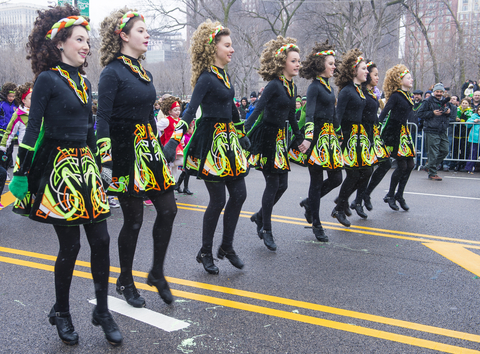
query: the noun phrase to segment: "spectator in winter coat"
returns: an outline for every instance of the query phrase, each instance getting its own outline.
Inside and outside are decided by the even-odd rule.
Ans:
[[[480,110],[480,106],[475,113],[467,121],[467,128],[471,130],[468,137],[468,141],[471,147],[470,149],[470,153],[469,160],[476,160],[478,157],[478,151],[480,140],[480,116],[479,114]],[[473,169],[475,165],[476,161],[469,161],[465,168],[468,172],[473,174]]]
[[[474,89],[473,83],[470,83],[467,88],[463,93],[464,93],[464,97],[471,97],[473,95]]]
[[[253,91],[250,95],[250,104],[246,113],[246,119],[247,121],[249,117],[254,110],[255,109],[255,105],[257,100],[257,95],[255,91]],[[249,124],[249,126],[253,126],[253,122],[252,124]]]
[[[462,85],[461,90],[461,98],[462,100],[465,96],[465,91],[468,87],[470,83],[471,82],[467,79]]]
[[[242,97],[240,104],[239,111],[240,113],[240,117],[243,122],[246,118],[246,116],[248,108],[248,100],[246,97]]]

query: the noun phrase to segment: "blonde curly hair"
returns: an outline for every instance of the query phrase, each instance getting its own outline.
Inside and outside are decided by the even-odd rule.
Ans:
[[[285,38],[279,35],[276,39],[272,39],[264,45],[265,48],[262,53],[260,59],[260,68],[258,71],[259,75],[266,81],[270,81],[277,77],[281,76],[286,65],[287,56],[289,52],[293,51],[300,53],[298,47],[293,47],[283,51],[276,56],[276,51],[280,49],[283,46],[289,44],[296,44],[296,39],[289,37]]]
[[[402,87],[400,75],[406,70],[408,70],[406,66],[402,64],[398,64],[393,67],[387,70],[384,81],[383,86],[385,97],[387,101],[393,93]]]
[[[349,82],[353,81],[354,77],[355,77],[358,66],[354,67],[355,64],[358,58],[362,56],[362,52],[357,48],[349,50],[347,53],[343,53],[342,61],[338,61],[336,67],[337,67],[336,71],[334,75],[335,79],[335,84],[339,89],[339,91],[345,87]],[[366,60],[361,60],[364,62]]]
[[[167,116],[169,115],[170,108],[175,101],[177,101],[181,107],[182,102],[181,102],[180,98],[173,96],[169,96],[160,103],[160,109],[166,117]]]
[[[209,37],[215,31],[216,27],[221,25],[219,21],[213,22],[209,19],[208,19],[200,25],[193,34],[191,40],[191,44],[189,49],[191,60],[192,70],[191,83],[193,89],[197,81],[202,72],[206,70],[211,71],[210,67],[215,63],[215,55],[217,50],[216,45],[219,41],[221,36],[230,35],[230,30],[227,28],[220,30],[216,35],[212,43],[208,43]]]
[[[114,11],[102,21],[100,29],[102,40],[100,51],[101,56],[100,59],[100,64],[104,67],[115,59],[116,55],[121,51],[123,45],[123,41],[119,34],[115,33],[116,30],[123,16],[129,11],[137,12],[137,10],[127,9],[129,8],[125,7]],[[129,34],[135,22],[142,20],[141,17],[136,16],[128,21],[122,31]],[[145,59],[143,55],[138,59]]]

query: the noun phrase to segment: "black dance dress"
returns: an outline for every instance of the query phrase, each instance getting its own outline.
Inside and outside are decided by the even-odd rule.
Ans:
[[[41,73],[36,80],[32,94],[29,121],[23,141],[19,148],[14,176],[28,176],[28,194],[23,200],[17,200],[14,206],[14,213],[28,216],[35,221],[68,226],[99,222],[110,216],[109,206],[96,161],[97,151],[92,112],[91,87],[90,82],[79,75],[78,68],[61,63],[54,67]]]
[[[109,194],[117,195],[142,196],[163,193],[173,187],[175,182],[162,151],[157,135],[156,123],[153,112],[153,107],[156,97],[156,93],[150,72],[145,71],[137,59],[119,53],[115,59],[106,66],[100,75],[97,120],[97,135],[102,163],[108,165],[112,163],[112,180],[108,188]]]
[[[309,85],[307,92],[306,118],[305,131],[305,139],[311,141],[311,146],[305,153],[301,153],[298,148],[298,144],[293,143],[289,152],[289,157],[291,161],[304,166],[311,166],[328,170],[338,169],[343,167],[343,160],[339,141],[336,132],[340,132],[340,127],[335,117],[335,105],[336,101],[334,93],[328,82],[328,80],[320,76]]]
[[[199,179],[207,181],[227,181],[245,177],[248,173],[248,165],[245,153],[239,142],[239,138],[244,137],[245,133],[238,110],[234,103],[235,91],[225,70],[212,65],[211,71],[205,71],[199,76],[193,92],[191,101],[182,119],[188,127],[200,105],[203,114],[195,122],[195,130],[184,151],[184,167],[189,175],[195,175]],[[175,132],[173,138],[175,139]]]
[[[392,93],[380,115],[379,120],[383,122],[383,127],[381,132],[381,136],[384,141],[387,148],[390,153],[391,157],[398,158],[413,158],[415,155],[414,143],[408,127],[408,120],[412,121],[413,109],[413,102],[410,97],[408,92],[397,90],[396,92]]]
[[[285,173],[290,171],[285,135],[286,128],[285,124],[287,120],[289,121],[296,139],[296,143],[299,144],[303,141],[295,116],[296,99],[296,87],[293,82],[282,78],[276,78],[267,84],[261,97],[257,103],[253,112],[247,121],[255,122],[248,134],[252,145],[249,150],[248,158],[249,164],[255,168],[268,173]]]
[[[390,155],[381,137],[380,132],[381,128],[379,124],[378,114],[377,114],[379,106],[378,98],[372,90],[365,89],[364,94],[366,98],[366,104],[362,116],[362,123],[367,133],[369,140],[371,143],[371,148],[372,164],[376,164],[389,158]]]

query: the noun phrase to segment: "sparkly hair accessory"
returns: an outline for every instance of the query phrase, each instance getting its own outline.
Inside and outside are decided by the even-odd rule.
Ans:
[[[9,91],[9,93],[15,93],[14,89],[13,91]]]
[[[353,66],[355,69],[359,63],[364,60],[364,58],[360,56],[359,56],[356,61],[354,65]]]
[[[400,79],[404,79],[402,78],[407,75],[409,73],[410,73],[408,69],[407,69],[400,74]]]
[[[22,95],[21,99],[22,101],[32,92],[32,88],[28,88],[30,89],[28,90]]]
[[[180,107],[180,105],[178,101],[174,101],[171,106],[170,109],[171,110],[172,110],[177,107]]]
[[[61,19],[61,20],[54,24],[50,30],[46,34],[45,38],[53,40],[57,33],[64,28],[67,28],[76,25],[81,25],[85,27],[87,31],[90,31],[90,26],[88,22],[83,17],[79,16],[69,16],[69,17]]]
[[[115,32],[116,34],[120,34],[125,26],[128,22],[131,19],[135,17],[141,17],[141,19],[145,22],[144,16],[136,12],[130,11],[128,11],[120,20],[119,24],[116,29]]]
[[[218,26],[217,26],[213,32],[209,35],[208,44],[211,44],[214,40],[214,39],[218,33],[224,29],[224,27],[220,25]]]
[[[369,67],[371,66],[374,65],[374,62],[372,61],[371,61],[366,64],[368,68]]]
[[[292,43],[291,43],[284,45],[279,49],[276,51],[275,56],[278,56],[280,53],[289,49],[292,48],[298,49],[298,46]]]
[[[334,50],[325,50],[327,51],[323,51],[315,53],[315,56],[326,56],[331,55],[335,56],[336,54]]]

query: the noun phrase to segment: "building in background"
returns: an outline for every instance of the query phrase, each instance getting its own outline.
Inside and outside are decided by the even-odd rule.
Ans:
[[[175,33],[171,34],[166,34],[158,35],[152,34],[149,40],[148,49],[146,54],[146,58],[149,64],[150,63],[166,62],[169,61],[174,60],[178,52],[183,46],[185,41],[180,33]]]

